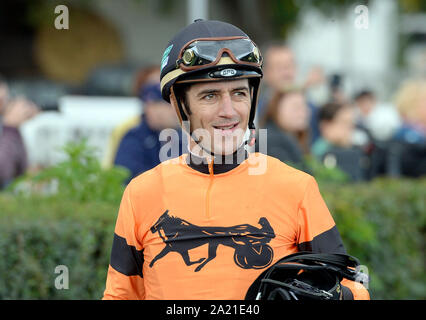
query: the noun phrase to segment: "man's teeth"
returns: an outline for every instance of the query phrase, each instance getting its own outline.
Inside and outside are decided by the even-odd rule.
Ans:
[[[228,126],[216,126],[216,128],[223,130],[231,129],[236,125],[232,125]]]

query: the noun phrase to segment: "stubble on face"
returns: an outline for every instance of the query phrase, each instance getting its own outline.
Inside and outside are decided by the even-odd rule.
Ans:
[[[191,110],[189,117],[192,136],[195,138],[191,147],[195,147],[196,141],[204,149],[215,154],[219,154],[223,155],[232,154],[243,142],[244,135],[247,129],[251,103],[251,94],[247,79],[240,80],[200,83],[192,85],[187,92],[186,100]]]

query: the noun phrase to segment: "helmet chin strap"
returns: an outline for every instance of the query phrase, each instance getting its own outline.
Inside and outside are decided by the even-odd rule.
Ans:
[[[245,141],[245,144],[251,147],[255,144],[256,139],[255,134],[256,134],[256,130],[253,124],[252,124],[248,126],[250,127],[249,128],[250,134],[248,140]]]
[[[190,140],[191,138],[199,148],[200,147],[202,151],[203,151],[213,157],[217,156],[216,155],[215,153],[208,149],[204,147],[203,146],[201,139],[196,138],[192,131],[190,129],[188,132],[190,136]],[[188,146],[190,150],[189,150],[192,154],[191,149],[189,144]]]
[[[218,156],[226,156],[228,155],[216,154],[210,150],[204,147],[201,140],[197,138],[193,134],[191,130],[187,130],[188,134],[189,132],[190,137],[196,144],[198,146],[205,152],[211,156],[213,157]],[[238,146],[234,152],[235,152],[243,146],[247,145],[249,146],[253,146],[255,142],[255,129],[250,129],[250,135],[248,139],[244,141]],[[189,149],[189,144],[188,147]]]

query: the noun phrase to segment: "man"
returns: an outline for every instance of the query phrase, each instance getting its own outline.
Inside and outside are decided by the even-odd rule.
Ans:
[[[264,117],[267,113],[267,109],[272,98],[279,92],[298,89],[304,92],[311,88],[319,85],[324,82],[323,70],[319,67],[312,67],[303,83],[299,84],[296,81],[298,69],[296,59],[293,50],[288,46],[281,42],[275,42],[269,44],[265,49],[264,82],[261,95],[259,99],[259,104],[257,114],[259,122],[263,122]],[[317,120],[317,107],[310,101],[307,102],[311,113],[310,121],[311,135],[311,141],[314,142],[319,136],[319,130]]]
[[[108,146],[102,164],[103,168],[108,169],[114,165],[114,161],[116,156],[119,145],[126,133],[128,133],[131,129],[136,127],[140,124],[142,119],[141,114],[139,114],[132,117],[121,123],[116,127],[112,131],[110,136]],[[160,66],[155,65],[151,65],[143,68],[138,72],[135,78],[135,82],[133,91],[134,95],[141,99],[142,103],[145,104],[144,100],[146,97],[142,95],[144,91],[143,87],[148,84],[155,83],[159,83],[160,73]],[[174,114],[172,115],[176,118]],[[160,96],[161,99],[161,93]]]
[[[7,83],[0,78],[0,189],[5,187],[17,177],[25,173],[27,169],[27,155],[25,146],[19,128],[23,123],[32,118],[39,112],[38,107],[33,103],[21,97],[9,101],[9,89]]]
[[[127,183],[136,176],[148,170],[153,168],[160,163],[160,150],[167,141],[160,141],[160,134],[163,129],[174,128],[179,126],[178,119],[172,106],[164,101],[161,95],[160,84],[158,81],[155,83],[146,83],[140,90],[140,97],[144,104],[144,111],[141,119],[140,124],[129,130],[122,139],[118,147],[114,162],[115,165],[127,168],[131,173]],[[180,140],[170,142],[175,144],[178,149]]]
[[[356,108],[357,118],[356,120],[358,128],[366,132],[369,136],[369,138],[378,141],[385,141],[389,140],[399,127],[401,124],[401,120],[396,110],[393,106],[379,103],[375,94],[375,93],[367,89],[365,89],[357,93],[354,97],[353,101]]]
[[[363,161],[364,165],[365,178],[372,179],[379,175],[393,174],[393,157],[395,149],[391,138],[401,124],[401,120],[396,110],[393,106],[379,103],[375,94],[370,89],[364,89],[356,94],[353,99],[356,115],[356,126],[353,143],[362,149],[367,161]]]
[[[262,60],[259,50],[244,32],[232,25],[217,21],[197,20],[177,34],[168,45],[162,59],[161,85],[163,98],[172,103],[186,132],[190,135],[189,153],[163,163],[132,180],[124,193],[116,225],[104,299],[243,299],[250,285],[262,271],[280,258],[301,250],[320,252],[344,252],[343,245],[333,220],[319,192],[315,181],[311,176],[288,166],[274,158],[259,154],[248,154],[244,146],[253,144],[255,112],[260,81]],[[368,293],[345,288],[345,298],[368,297]],[[248,140],[244,141],[247,128],[251,134]],[[266,161],[266,166],[261,166],[262,159]],[[344,283],[350,287],[354,283]]]

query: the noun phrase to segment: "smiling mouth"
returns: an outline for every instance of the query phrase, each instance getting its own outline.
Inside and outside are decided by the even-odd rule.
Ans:
[[[218,130],[226,131],[231,130],[231,131],[237,127],[239,123],[238,122],[236,123],[231,124],[214,126],[212,127]]]

